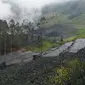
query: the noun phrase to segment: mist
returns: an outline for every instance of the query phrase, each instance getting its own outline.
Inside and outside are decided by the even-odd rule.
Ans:
[[[33,0],[0,0],[0,19],[4,19],[8,20],[13,19],[17,21],[20,21],[26,19],[30,21],[36,20],[41,14],[41,8],[46,5],[49,4],[54,3],[56,3],[54,2],[59,3],[67,1],[70,1],[68,0],[35,0],[37,1]]]

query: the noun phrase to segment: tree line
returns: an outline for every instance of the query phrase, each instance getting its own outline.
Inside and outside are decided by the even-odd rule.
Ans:
[[[37,36],[36,32],[35,34],[35,29],[36,25],[35,27],[34,23],[25,21],[25,20],[21,23],[13,21],[15,20],[10,20],[9,22],[2,20],[0,20],[0,54],[6,54],[8,52],[14,51],[19,49],[29,44],[32,44],[33,40],[37,41],[36,40],[34,36]]]

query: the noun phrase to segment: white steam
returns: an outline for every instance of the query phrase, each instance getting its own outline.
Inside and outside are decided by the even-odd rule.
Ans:
[[[36,18],[41,15],[41,11],[40,13],[42,7],[47,4],[53,3],[56,2],[56,3],[66,1],[70,1],[68,0],[0,0],[0,19],[12,19],[12,18],[18,21],[21,20],[25,19],[32,20]]]

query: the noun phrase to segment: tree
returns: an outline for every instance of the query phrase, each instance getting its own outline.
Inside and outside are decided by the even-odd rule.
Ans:
[[[0,20],[0,41],[1,39],[0,44],[0,50],[1,54],[6,54],[7,46],[7,42],[8,30],[9,30],[7,22],[5,21]]]
[[[5,21],[4,20],[4,25],[3,32],[4,44],[4,54],[6,54],[7,48],[7,39],[8,33],[7,33],[9,29],[8,26],[7,22]]]
[[[43,38],[42,31],[38,36],[38,46],[40,49],[41,55],[42,57],[43,47]]]
[[[13,40],[15,33],[15,21],[14,20],[10,20],[9,24],[10,32],[11,40],[10,38],[11,44],[11,51],[12,53],[13,44]]]
[[[46,21],[46,18],[45,17],[41,17],[40,21],[43,22],[41,21]]]
[[[27,22],[23,21],[22,25],[24,29],[24,33],[26,36],[26,38],[27,44],[31,42],[32,42],[33,36],[34,27],[34,23],[30,22]]]
[[[61,41],[60,39],[61,43],[63,40],[63,36],[61,34]]]

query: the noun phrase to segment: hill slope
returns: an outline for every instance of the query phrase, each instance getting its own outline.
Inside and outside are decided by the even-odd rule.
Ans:
[[[56,4],[57,3],[53,4],[49,4],[51,5],[45,6],[42,10],[42,17],[43,15],[46,19],[46,22],[41,22],[40,25],[41,27],[46,28],[51,28],[57,24],[59,24],[63,26],[66,25],[68,25],[68,29],[67,27],[63,27],[66,28],[63,30],[61,29],[63,28],[59,28],[63,31],[61,32],[59,30],[59,33],[63,34],[64,31],[65,33],[67,29],[67,32],[70,34],[73,32],[69,33],[69,31],[73,31],[77,33],[77,34],[80,33],[82,30],[82,28],[84,32],[85,24],[84,25],[85,21],[85,1],[83,0],[77,0],[75,1],[70,1],[66,3]],[[57,31],[58,30],[60,29],[57,29],[57,26],[55,27]],[[74,34],[75,35],[76,35],[74,32],[71,36]],[[69,34],[64,34],[64,35],[68,35]]]

